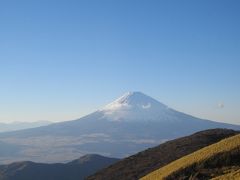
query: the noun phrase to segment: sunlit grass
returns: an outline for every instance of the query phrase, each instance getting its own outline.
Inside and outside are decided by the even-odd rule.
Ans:
[[[237,135],[223,140],[217,143],[204,148],[197,151],[189,155],[183,157],[149,174],[142,178],[140,179],[145,180],[155,180],[164,179],[168,177],[173,174],[185,169],[192,167],[213,157],[218,154],[224,153],[240,147],[240,135]]]
[[[228,173],[217,177],[212,179],[213,180],[239,180],[240,178],[240,168],[239,170]]]

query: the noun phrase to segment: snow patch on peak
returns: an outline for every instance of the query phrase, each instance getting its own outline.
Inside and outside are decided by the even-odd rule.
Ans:
[[[121,108],[129,108],[130,106],[128,102],[129,97],[133,94],[130,92],[125,93],[123,96],[122,96],[111,103],[105,106],[103,109],[107,110],[110,109],[108,110],[113,110]]]
[[[142,105],[142,108],[145,109],[151,108],[151,103],[146,104],[148,105]]]

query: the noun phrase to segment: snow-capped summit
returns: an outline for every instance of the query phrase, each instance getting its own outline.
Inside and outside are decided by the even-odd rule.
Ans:
[[[105,110],[115,110],[124,107],[136,107],[144,109],[147,109],[153,107],[153,106],[166,107],[165,105],[157,101],[149,96],[146,95],[140,92],[128,92],[116,100],[104,107]]]
[[[148,96],[140,92],[127,92],[122,96],[111,103],[107,105],[102,109],[99,111],[104,114],[104,118],[106,118],[110,120],[115,120],[119,121],[124,120],[130,121],[128,120],[157,120],[159,116],[162,116],[168,112],[169,110],[167,106]]]

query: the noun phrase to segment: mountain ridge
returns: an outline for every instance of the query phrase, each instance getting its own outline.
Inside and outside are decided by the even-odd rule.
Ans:
[[[211,179],[225,174],[231,172],[237,172],[240,168],[240,158],[239,160],[240,152],[240,134],[230,137],[226,138],[220,141],[196,151],[190,154],[180,158],[156,170],[141,178],[141,180],[151,180],[164,179],[168,180],[175,179]],[[237,179],[233,177],[232,179]]]
[[[118,161],[120,159],[106,157],[94,154],[88,154],[70,162],[64,164],[62,163],[48,164],[31,162],[31,161],[16,162],[6,165],[0,165],[0,180],[29,180],[33,178],[36,180],[51,180],[55,179],[62,180],[76,180],[74,179],[83,180],[87,176],[93,173]]]
[[[239,130],[240,126],[200,119],[177,111],[172,109],[152,98],[141,93],[129,93],[116,100],[113,104],[120,103],[120,106],[117,105],[117,110],[107,114],[106,111],[96,111],[77,120],[58,123],[42,127],[19,131],[4,133],[0,133],[0,163],[9,163],[14,161],[29,160],[39,162],[46,162],[50,163],[57,162],[65,162],[76,158],[85,154],[98,154],[121,158],[134,154],[147,148],[155,146],[168,140],[192,134],[192,133],[206,129],[219,128],[225,128]],[[1,154],[1,147],[3,150],[5,146],[6,151],[12,153]]]
[[[5,132],[15,131],[22,130],[26,129],[33,128],[37,127],[50,125],[53,122],[47,121],[42,121],[30,122],[26,122],[22,121],[20,122],[14,122],[6,123],[0,122],[0,133]]]

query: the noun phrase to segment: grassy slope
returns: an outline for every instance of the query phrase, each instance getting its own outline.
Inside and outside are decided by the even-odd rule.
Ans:
[[[183,157],[159,169],[153,172],[142,178],[142,180],[166,179],[173,179],[180,176],[177,176],[181,174],[186,174],[186,171],[188,171],[188,175],[193,169],[195,171],[199,166],[200,164],[204,164],[203,162],[209,163],[208,160],[214,160],[214,157],[216,157],[220,154],[229,153],[234,150],[235,151],[239,153],[240,151],[240,135],[236,135],[236,136],[231,137],[209,146],[199,150],[189,155]]]
[[[240,168],[239,170],[233,171],[229,173],[222,175],[212,179],[213,180],[239,180],[240,178]]]
[[[184,137],[169,141],[153,148],[151,148],[124,159],[106,168],[87,178],[87,180],[101,180],[106,179],[117,180],[121,179],[128,180],[135,180],[140,178],[170,163],[171,162],[176,160],[184,156],[192,153],[202,148],[218,142],[223,139],[236,135],[238,132],[232,130],[226,129],[212,129],[208,130],[202,131],[189,136]]]

